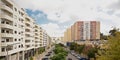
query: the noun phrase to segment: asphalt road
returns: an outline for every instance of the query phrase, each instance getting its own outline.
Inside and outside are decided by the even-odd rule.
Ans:
[[[71,58],[73,60],[79,60],[77,58],[70,53],[68,53],[68,57],[67,55],[66,60],[68,60],[68,58]]]

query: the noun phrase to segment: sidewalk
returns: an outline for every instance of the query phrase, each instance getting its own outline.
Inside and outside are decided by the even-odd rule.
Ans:
[[[53,47],[51,47],[51,48],[41,54],[37,55],[33,57],[33,60],[42,60],[43,56],[44,58],[45,56]]]

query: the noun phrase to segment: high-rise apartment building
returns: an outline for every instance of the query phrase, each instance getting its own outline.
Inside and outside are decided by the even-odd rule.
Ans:
[[[24,15],[25,13],[23,9],[19,8],[10,0],[0,0],[0,32],[1,30],[0,35],[0,56],[3,60],[7,59],[5,60],[10,59],[15,60],[22,59],[20,60],[24,59],[24,45],[25,37],[24,39],[25,35],[24,34],[25,30],[24,21],[25,23]],[[17,56],[21,57],[19,58],[15,57]]]
[[[34,37],[35,41],[34,39],[35,43],[35,52],[38,53],[40,47],[41,47],[40,43],[41,45],[40,40],[40,26],[36,24],[35,23],[34,30]]]
[[[71,28],[69,28],[64,32],[65,42],[72,42],[72,39]]]
[[[44,30],[40,27],[40,46],[43,47],[43,41],[44,37],[43,34]]]
[[[26,15],[25,16],[25,58],[28,59],[27,57],[33,56],[34,52],[35,44],[35,40],[34,35],[35,37],[34,30],[34,20],[30,17]]]
[[[74,24],[74,29],[73,27],[74,32],[71,33],[76,35],[73,36],[75,36],[74,39],[75,40],[96,40],[100,39],[100,22],[98,21],[79,21]]]
[[[65,31],[64,34],[64,43],[68,42],[68,38],[67,40],[68,36],[67,35],[67,31]]]
[[[34,29],[35,37],[34,35],[35,41],[35,48],[39,48],[40,46],[40,26],[36,24],[35,23]]]
[[[74,42],[72,41],[78,42],[86,41],[90,40],[88,41],[95,40],[99,40],[100,38],[100,22],[98,21],[78,21],[76,22],[69,28],[64,32],[64,41],[67,42]]]
[[[49,40],[50,36],[48,39],[48,34],[44,31],[43,30],[39,25],[35,24],[35,23],[34,19],[33,19],[27,15],[27,13],[23,10],[25,9],[21,8],[15,4],[12,0],[0,0],[0,60],[27,60],[32,56],[34,55],[35,51],[41,47],[49,45],[47,42],[51,43],[50,42]]]

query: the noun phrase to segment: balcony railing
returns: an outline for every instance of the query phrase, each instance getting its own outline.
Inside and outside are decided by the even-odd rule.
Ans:
[[[1,37],[14,37],[14,35],[10,33],[1,33]]]
[[[11,13],[13,13],[13,12],[12,8],[11,8],[4,4],[2,4],[1,7],[1,9],[3,9]]]
[[[13,26],[8,24],[1,24],[0,23],[1,27],[11,29],[13,29]]]
[[[3,14],[3,12],[0,16],[2,16],[0,17],[8,20],[13,21],[13,20],[12,16],[10,16],[6,14]]]

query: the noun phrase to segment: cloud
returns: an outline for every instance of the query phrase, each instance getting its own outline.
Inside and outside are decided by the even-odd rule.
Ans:
[[[46,30],[48,34],[52,37],[58,37],[63,35],[64,29],[60,29],[60,26],[59,28],[58,24],[53,23],[50,23],[46,24],[42,24],[41,27]]]
[[[109,6],[109,8],[111,8],[115,10],[116,10],[120,9],[120,0],[117,1]]]
[[[119,18],[120,14],[120,0],[51,0],[53,1],[49,0],[23,0],[25,1],[19,0],[13,0],[22,7],[26,9],[30,9],[34,11],[39,10],[44,12],[47,16],[46,18],[51,21],[54,21],[58,23],[55,23],[43,24],[44,27],[42,28],[47,27],[44,29],[48,30],[46,31],[53,31],[50,33],[50,32],[49,33],[49,34],[53,35],[52,33],[55,32],[53,33],[57,33],[60,35],[62,34],[58,32],[62,31],[60,29],[60,25],[57,24],[64,24],[62,23],[66,24],[66,22],[71,22],[71,23],[79,20],[87,21],[90,20],[96,20],[101,22],[101,32],[107,33],[104,31],[109,31],[109,28],[110,30],[112,26],[118,27],[119,29],[120,16]],[[53,27],[52,28],[48,27],[49,25]],[[68,24],[70,25],[72,24]],[[53,26],[54,25],[56,26]]]

